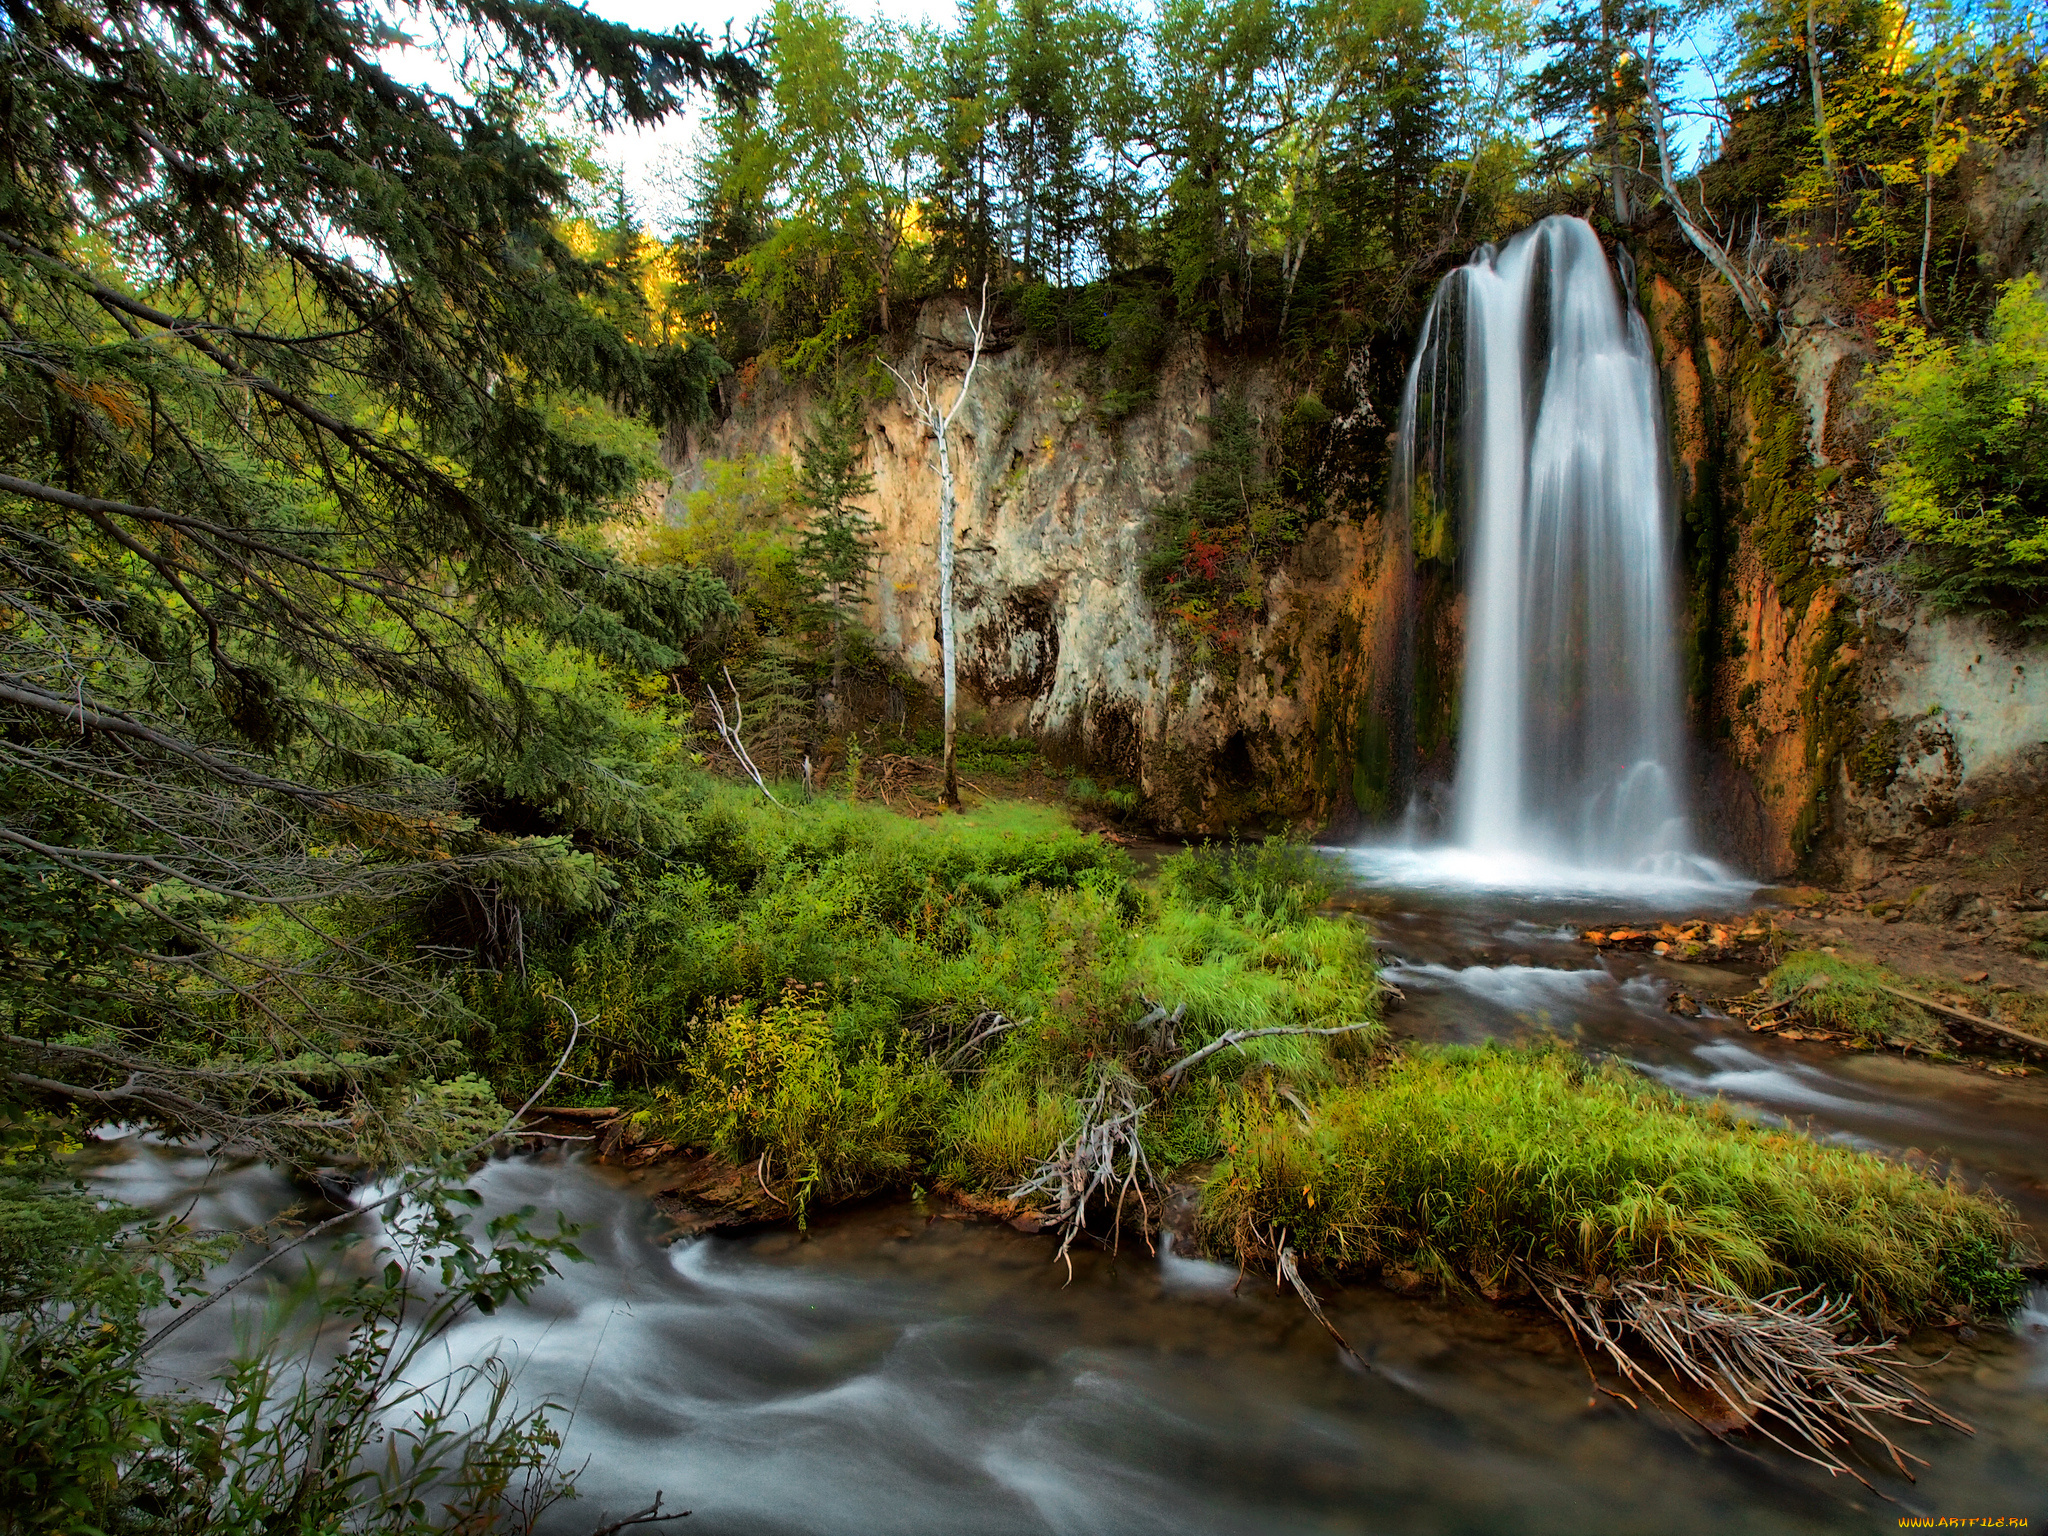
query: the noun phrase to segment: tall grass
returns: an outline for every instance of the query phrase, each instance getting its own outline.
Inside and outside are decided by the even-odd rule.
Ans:
[[[1816,1024],[1846,1033],[1863,1045],[1874,1046],[1902,1039],[1932,1050],[1947,1046],[1947,1035],[1927,1011],[1882,989],[1901,985],[1901,979],[1876,965],[1816,951],[1799,951],[1788,955],[1766,978],[1765,989],[1774,1003],[1795,1004],[1799,1012]]]
[[[1593,1066],[1564,1048],[1491,1048],[1426,1051],[1396,1060],[1371,1085],[1336,1087],[1307,1102],[1306,1115],[1253,1084],[1224,1105],[1221,1130],[1229,1153],[1206,1186],[1205,1223],[1221,1243],[1249,1248],[1283,1227],[1297,1250],[1333,1272],[1406,1264],[1455,1284],[1510,1279],[1517,1265],[1550,1266],[1586,1274],[1645,1274],[1757,1296],[1790,1284],[1851,1297],[1873,1325],[1904,1326],[1965,1303],[1993,1313],[2010,1309],[2019,1277],[1999,1263],[2016,1255],[2022,1231],[2008,1206],[1896,1163],[1735,1118],[1721,1104],[1693,1104],[1617,1066]]]
[[[790,815],[714,788],[689,808],[686,833],[604,922],[535,961],[530,974],[479,984],[480,1042],[507,1091],[530,1081],[566,1042],[547,992],[562,991],[595,1026],[571,1068],[596,1096],[641,1108],[671,1136],[757,1166],[796,1210],[933,1175],[995,1194],[1022,1184],[1077,1127],[1076,1096],[1101,1069],[1116,1069],[1153,1095],[1138,1136],[1162,1174],[1223,1157],[1205,1190],[1206,1229],[1221,1246],[1249,1252],[1284,1234],[1304,1260],[1334,1273],[1396,1263],[1492,1290],[1526,1265],[1662,1277],[1758,1294],[1787,1283],[1854,1297],[1872,1322],[1918,1319],[1959,1304],[2000,1311],[2011,1300],[2016,1225],[2002,1206],[1895,1165],[1687,1103],[1616,1067],[1593,1069],[1570,1053],[1450,1052],[1386,1059],[1383,1032],[1265,1037],[1213,1056],[1169,1093],[1157,1081],[1170,1060],[1229,1031],[1378,1023],[1378,983],[1367,929],[1318,910],[1329,894],[1327,866],[1299,844],[1195,849],[1174,857],[1145,885],[1122,852],[1033,807],[995,807],[928,825],[866,806],[824,802]],[[1174,1041],[1137,1027],[1155,1003],[1181,1010]],[[958,1044],[997,1013],[1007,1026],[963,1056]]]

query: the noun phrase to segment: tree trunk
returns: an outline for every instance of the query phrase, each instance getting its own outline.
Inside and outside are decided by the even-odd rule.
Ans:
[[[832,627],[832,658],[831,693],[833,702],[831,725],[835,732],[842,727],[846,716],[846,709],[842,690],[844,651],[844,627],[843,612],[845,597],[843,585],[835,588]]]
[[[1832,185],[1837,176],[1837,161],[1825,111],[1822,75],[1817,39],[1814,0],[1806,0],[1806,38],[1813,116],[1827,174]]]
[[[1672,207],[1683,234],[1733,290],[1759,336],[1768,337],[1775,328],[1771,300],[1760,279],[1753,284],[1736,267],[1726,248],[1694,220],[1679,190],[1661,98],[1656,87],[1655,29],[1648,35],[1645,77],[1649,109],[1659,161],[1659,183]]]
[[[956,768],[956,650],[953,594],[955,489],[946,434],[942,428],[937,436],[940,488],[938,555],[942,662],[944,803],[957,810],[960,806]]]
[[[1927,297],[1927,273],[1932,248],[1935,173],[1934,164],[1935,147],[1945,106],[1945,98],[1940,92],[1937,76],[1937,94],[1926,154],[1923,185],[1924,205],[1923,241],[1918,274],[1918,306],[1924,323],[1930,331],[1934,329]]]

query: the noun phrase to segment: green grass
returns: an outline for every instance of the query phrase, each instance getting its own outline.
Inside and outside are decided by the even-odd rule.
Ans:
[[[478,984],[479,1048],[508,1096],[536,1079],[567,1040],[558,992],[592,1023],[570,1066],[594,1100],[630,1104],[663,1136],[759,1165],[795,1209],[933,1178],[998,1196],[1024,1181],[1075,1126],[1076,1094],[1108,1063],[1153,1086],[1141,1137],[1155,1170],[1170,1177],[1221,1159],[1206,1186],[1204,1226],[1221,1249],[1254,1250],[1284,1231],[1306,1262],[1337,1275],[1383,1263],[1418,1266],[1457,1283],[1498,1280],[1516,1260],[1587,1272],[1644,1270],[1757,1294],[1790,1283],[1854,1295],[1873,1321],[1922,1318],[1963,1302],[1994,1311],[2017,1230],[2001,1206],[1893,1164],[1685,1103],[1616,1067],[1592,1070],[1570,1053],[1490,1051],[1388,1057],[1369,930],[1323,911],[1329,872],[1313,850],[1287,843],[1190,849],[1141,882],[1127,856],[1041,807],[1001,804],[928,823],[830,799],[784,814],[725,787],[710,787],[687,810],[685,834],[623,892],[610,918],[532,956],[527,975]],[[1168,1093],[1156,1081],[1172,1057],[1134,1028],[1153,1002],[1185,1007],[1173,1051],[1187,1052],[1229,1030],[1368,1025],[1341,1037],[1279,1036],[1216,1054]],[[1870,1003],[1857,968],[1825,957],[1792,957],[1772,982],[1793,989],[1820,974],[1815,1007]],[[977,1017],[994,1011],[1013,1023],[970,1059],[953,1058]],[[1867,1028],[1899,1028],[1889,1010]]]
[[[1635,1271],[1759,1296],[1789,1284],[1852,1297],[1874,1327],[1906,1326],[1967,1303],[1988,1315],[2015,1303],[2020,1277],[2004,1263],[2018,1255],[2021,1229],[2009,1207],[1894,1162],[1737,1119],[1719,1104],[1693,1104],[1617,1066],[1594,1067],[1564,1048],[1493,1048],[1425,1051],[1396,1060],[1370,1085],[1337,1087],[1307,1101],[1310,1120],[1255,1082],[1231,1097],[1221,1121],[1228,1154],[1206,1186],[1204,1225],[1221,1246],[1248,1249],[1284,1229],[1298,1252],[1330,1273],[1363,1272],[1378,1264],[1410,1266],[1454,1284],[1499,1278],[1517,1264],[1553,1267],[1588,1276]]]
[[[1928,1011],[1882,990],[1886,985],[1914,990],[1920,986],[1877,965],[1817,951],[1798,951],[1788,955],[1765,979],[1764,988],[1771,1001],[1792,1004],[1791,1010],[1812,1023],[1847,1034],[1868,1048],[1905,1041],[1933,1053],[1951,1048],[1947,1033]]]

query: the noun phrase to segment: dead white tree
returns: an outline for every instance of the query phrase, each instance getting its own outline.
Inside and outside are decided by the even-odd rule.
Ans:
[[[935,443],[940,483],[938,530],[939,603],[942,659],[944,803],[957,809],[959,805],[955,750],[956,714],[956,646],[953,596],[955,489],[948,439],[949,430],[968,395],[984,340],[989,287],[984,279],[979,314],[966,314],[971,342],[967,366],[952,404],[942,407],[929,358],[907,373],[885,362],[884,366],[907,392],[912,411]]]
[[[729,722],[714,688],[707,682],[707,694],[714,712],[714,725],[717,733],[747,775],[769,801],[780,809],[786,809],[768,787],[763,773],[752,758],[740,734],[744,721],[739,691],[728,669],[722,669],[732,695],[733,715]],[[806,757],[806,789],[808,795],[809,783],[808,757]]]
[[[1658,85],[1657,24],[1653,15],[1646,37],[1643,77],[1647,96],[1645,107],[1654,135],[1658,161],[1657,183],[1671,207],[1684,236],[1729,285],[1759,335],[1767,337],[1775,330],[1775,306],[1753,260],[1739,268],[1726,246],[1705,227],[1709,218],[1702,194],[1701,213],[1706,219],[1696,217],[1682,195],[1671,149],[1665,106]]]

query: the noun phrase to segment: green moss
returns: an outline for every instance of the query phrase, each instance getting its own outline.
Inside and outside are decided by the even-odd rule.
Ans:
[[[1813,850],[1828,823],[1828,803],[1837,763],[1861,729],[1859,718],[1860,690],[1856,663],[1842,656],[1843,649],[1857,634],[1838,609],[1821,624],[1805,654],[1799,707],[1805,732],[1805,762],[1808,772],[1807,794],[1790,833],[1794,853],[1803,859]]]
[[[1751,339],[1736,372],[1736,386],[1749,411],[1756,440],[1742,488],[1741,517],[1748,530],[1751,545],[1769,573],[1782,606],[1796,625],[1828,576],[1813,554],[1813,538],[1819,501],[1814,482],[1814,467],[1806,442],[1806,423],[1780,362]]]
[[[1893,719],[1886,719],[1869,728],[1856,752],[1851,769],[1855,782],[1864,789],[1879,792],[1886,791],[1895,780],[1899,769],[1899,755],[1904,732],[1904,723]]]
[[[1351,790],[1360,812],[1375,818],[1385,815],[1389,807],[1393,760],[1391,737],[1387,723],[1378,712],[1368,708],[1361,711],[1353,745]]]

